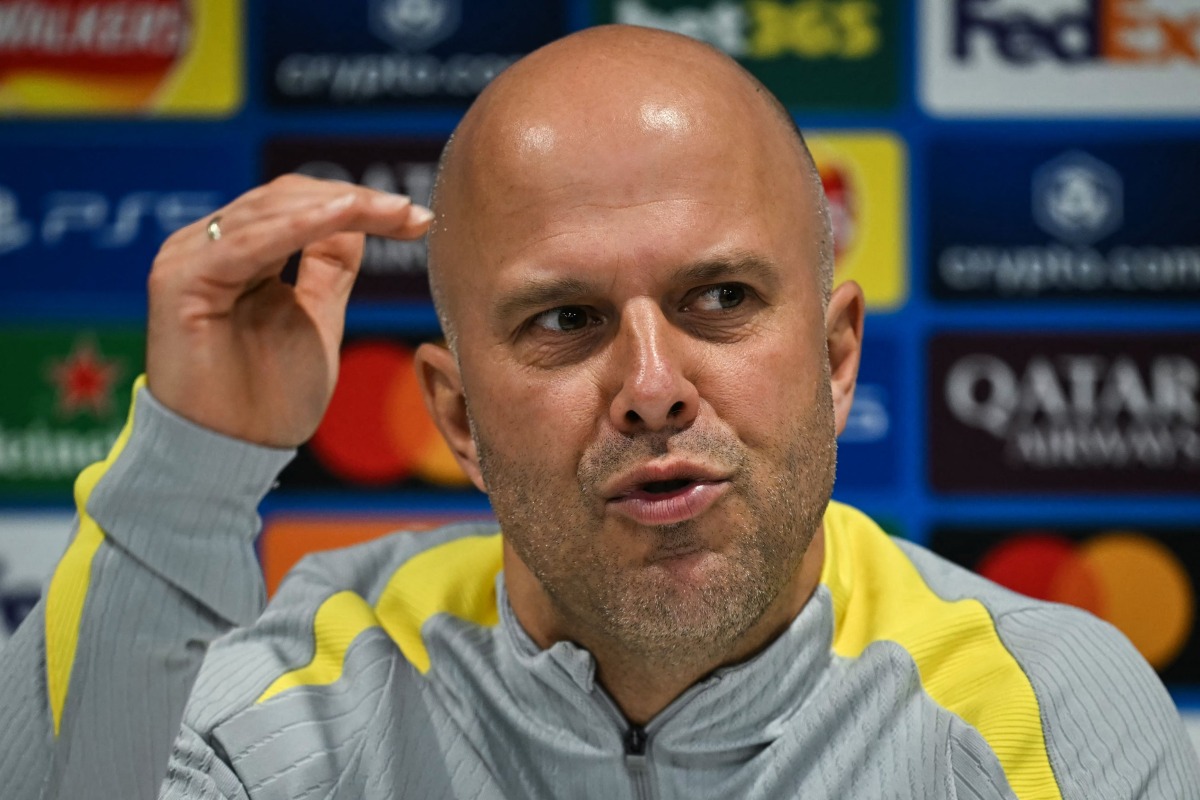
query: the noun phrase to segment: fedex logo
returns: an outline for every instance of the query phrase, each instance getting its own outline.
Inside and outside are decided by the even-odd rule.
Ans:
[[[1012,64],[1025,65],[1046,61],[1074,64],[1093,62],[1157,64],[1181,61],[1200,65],[1200,0],[990,0],[955,0],[951,33],[954,59],[969,63],[985,53]]]

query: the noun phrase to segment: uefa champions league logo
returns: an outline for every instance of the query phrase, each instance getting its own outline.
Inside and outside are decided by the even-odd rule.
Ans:
[[[455,32],[461,21],[461,0],[371,0],[369,8],[369,23],[371,31],[377,36],[401,51],[422,51],[442,41]]]
[[[1033,216],[1038,226],[1059,240],[1082,246],[1089,245],[1117,230],[1123,222],[1123,190],[1121,176],[1108,165],[1082,152],[1072,151],[1052,160],[1035,171],[1033,178]]]

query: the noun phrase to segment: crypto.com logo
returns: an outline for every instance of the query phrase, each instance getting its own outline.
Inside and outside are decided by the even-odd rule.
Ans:
[[[1057,239],[1076,245],[1089,245],[1117,230],[1123,221],[1123,190],[1121,176],[1106,164],[1082,152],[1070,152],[1048,162],[1034,173],[1032,206],[1034,219],[1038,226]]]
[[[371,0],[368,12],[370,29],[376,36],[401,51],[419,51],[424,50],[444,40],[457,30],[461,22],[461,0]]]

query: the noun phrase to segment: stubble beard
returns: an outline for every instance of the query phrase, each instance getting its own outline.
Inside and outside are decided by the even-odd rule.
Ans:
[[[683,431],[627,437],[615,434],[590,446],[579,463],[575,492],[555,492],[562,478],[533,463],[500,457],[473,423],[472,428],[489,497],[506,539],[544,588],[560,617],[576,630],[578,643],[601,642],[645,663],[670,669],[702,662],[722,662],[795,577],[830,498],[836,461],[836,446],[831,398],[827,383],[781,445],[755,456],[730,432],[701,431],[693,427]],[[709,553],[695,580],[684,581],[653,564],[623,564],[612,547],[605,548],[605,520],[595,512],[598,487],[614,475],[668,452],[690,456],[733,471],[732,485],[719,504],[696,520],[638,529],[657,550],[668,552],[702,541],[727,543],[720,553]],[[713,537],[711,515],[723,506],[729,529]]]

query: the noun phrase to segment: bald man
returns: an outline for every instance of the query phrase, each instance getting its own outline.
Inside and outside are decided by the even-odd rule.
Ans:
[[[833,289],[829,215],[805,145],[776,101],[732,61],[689,39],[637,28],[586,30],[532,54],[495,80],[466,115],[443,160],[433,211],[349,185],[283,177],[170,237],[152,269],[147,382],[136,389],[130,424],[108,459],[80,476],[78,530],[40,605],[5,652],[0,687],[0,782],[6,798],[150,797],[186,798],[794,798],[1200,798],[1200,771],[1170,699],[1147,665],[1113,629],[1080,612],[1019,598],[882,533],[866,516],[831,501],[837,436],[852,403],[863,326],[863,295],[852,282]],[[430,222],[430,279],[448,346],[422,345],[415,360],[429,409],[463,469],[491,501],[500,524],[397,536],[302,562],[261,615],[262,582],[252,550],[257,505],[293,452],[316,429],[335,384],[343,317],[366,233],[404,239],[422,236]],[[285,258],[304,250],[295,287],[278,280]]]

